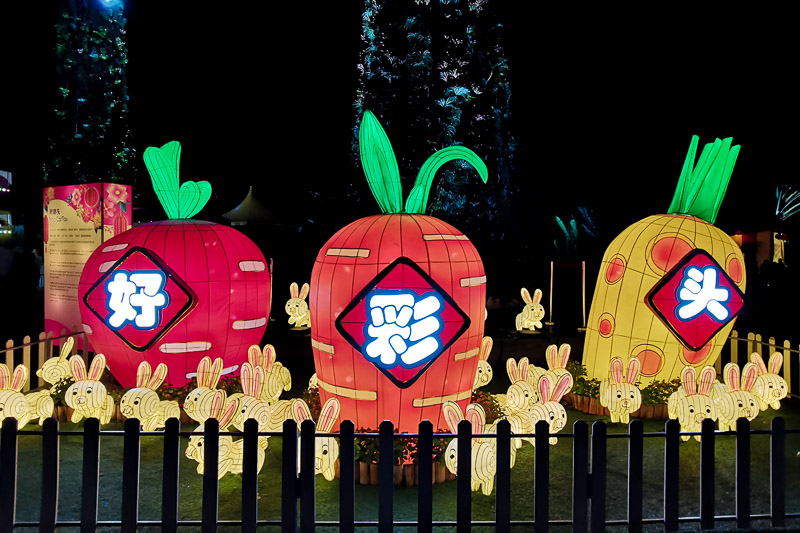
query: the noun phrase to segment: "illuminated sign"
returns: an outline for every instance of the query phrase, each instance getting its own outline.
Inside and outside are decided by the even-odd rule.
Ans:
[[[396,385],[401,388],[406,388],[413,384],[430,366],[470,325],[470,319],[447,293],[411,260],[401,257],[377,275],[353,300],[336,319],[336,327],[347,341]]]
[[[130,347],[139,352],[145,351],[172,329],[175,325],[195,307],[197,298],[189,286],[161,261],[156,255],[141,247],[133,247],[118,260],[112,264],[84,295],[84,302],[90,311],[101,320],[121,339]]]
[[[720,330],[738,315],[743,306],[743,293],[723,269],[708,253],[701,249],[697,249],[690,252],[665,276],[653,288],[646,297],[647,305],[676,336],[684,345],[692,350],[700,350]]]

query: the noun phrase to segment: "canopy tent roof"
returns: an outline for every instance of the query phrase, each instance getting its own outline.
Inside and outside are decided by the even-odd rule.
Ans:
[[[274,214],[264,207],[253,195],[252,187],[251,185],[245,198],[238,206],[223,214],[222,216],[230,220],[235,225],[240,224],[244,224],[252,222],[275,222],[276,218]]]

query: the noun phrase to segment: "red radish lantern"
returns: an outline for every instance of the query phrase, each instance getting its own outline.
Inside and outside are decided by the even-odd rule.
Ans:
[[[456,145],[437,152],[424,163],[404,208],[397,165],[389,139],[373,114],[368,111],[363,117],[359,137],[362,164],[372,192],[384,214],[360,219],[340,230],[321,248],[312,271],[310,299],[312,347],[322,403],[336,397],[341,404],[341,419],[351,419],[357,427],[376,428],[382,420],[392,420],[401,431],[417,431],[420,420],[431,420],[436,428],[447,429],[442,412],[442,403],[455,400],[463,410],[470,401],[477,369],[485,319],[485,273],[478,251],[463,233],[439,219],[424,214],[432,180],[438,168],[450,160],[464,159],[477,169],[484,183],[487,179],[487,167],[471,150]]]
[[[110,371],[124,387],[135,387],[138,364],[145,360],[153,367],[163,362],[169,367],[166,383],[181,387],[191,379],[202,357],[210,354],[224,359],[223,373],[236,371],[247,358],[248,346],[261,343],[269,315],[271,295],[271,282],[266,260],[257,246],[243,234],[227,226],[188,219],[203,207],[210,196],[211,188],[207,182],[184,182],[178,190],[179,143],[173,141],[160,148],[147,148],[144,157],[158,196],[171,220],[137,226],[108,240],[91,255],[82,272],[79,289],[81,314],[85,329],[95,350],[106,355]]]

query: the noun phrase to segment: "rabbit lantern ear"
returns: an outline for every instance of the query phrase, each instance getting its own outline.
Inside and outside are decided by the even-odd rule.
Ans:
[[[681,382],[685,392],[686,396],[692,396],[696,394],[697,383],[695,382],[697,381],[695,368],[690,366],[685,366],[681,373]]]
[[[300,399],[296,399],[292,405],[293,414],[295,419],[300,426],[303,421],[307,420],[312,419],[310,410],[308,406],[304,401]]]
[[[557,383],[551,399],[551,401],[560,402],[564,395],[571,390],[573,383],[573,378],[571,374],[567,373],[562,375],[559,379]]]
[[[145,387],[150,379],[152,370],[150,364],[146,361],[142,361],[137,368],[136,381],[136,387],[141,388]]]
[[[639,358],[635,356],[629,358],[628,363],[626,374],[626,379],[627,383],[633,385],[636,381],[641,368],[641,362]]]
[[[558,347],[554,344],[547,347],[546,352],[546,358],[549,369],[554,369],[558,368]]]
[[[479,434],[483,433],[485,421],[485,411],[480,404],[469,404],[466,409],[465,418],[467,420],[472,424],[472,434]]]
[[[767,374],[767,368],[761,355],[755,352],[750,355],[750,361],[756,365],[759,372],[759,374]]]
[[[464,420],[464,416],[458,404],[452,401],[446,401],[442,406],[443,413],[447,425],[451,432],[452,433],[457,434],[458,430],[458,423],[462,420]]]
[[[551,397],[552,385],[549,376],[546,375],[541,377],[538,383],[540,397],[542,402],[544,403],[549,401]]]
[[[526,381],[527,379],[529,368],[529,361],[527,357],[525,357],[520,360],[519,364],[518,373],[518,377],[520,381]]]
[[[262,354],[260,346],[256,345],[251,345],[248,349],[248,362],[254,367],[258,366],[262,366],[261,362],[262,358]]]
[[[290,296],[293,300],[294,299],[298,298],[299,294],[299,290],[298,285],[295,281],[290,284]]]
[[[274,364],[275,364],[277,355],[274,346],[270,344],[268,344],[263,347],[262,361],[261,365],[269,372]]]
[[[559,368],[565,369],[567,365],[571,351],[571,345],[567,343],[563,343],[559,348],[558,352]]]
[[[254,369],[253,382],[253,396],[259,399],[262,395],[266,380],[266,373],[263,367],[257,367]]]
[[[739,391],[740,371],[738,366],[736,363],[730,362],[725,367],[723,373],[725,383],[729,391]]]
[[[99,380],[105,368],[106,364],[106,360],[104,354],[96,354],[91,363],[88,374],[89,379],[95,381]]]
[[[0,390],[5,390],[9,386],[10,382],[10,375],[8,367],[4,364],[0,364]]]
[[[611,360],[610,365],[611,378],[613,382],[618,384],[623,382],[623,364],[621,358],[616,357]]]
[[[485,336],[482,340],[480,351],[480,358],[484,361],[488,361],[489,356],[491,352],[493,345],[493,340],[490,336]]]
[[[10,386],[9,388],[17,392],[21,391],[27,381],[28,375],[28,369],[24,365],[20,364],[14,370]]]
[[[249,361],[242,364],[240,372],[240,384],[241,384],[243,393],[248,396],[257,396],[254,392],[254,370],[253,366]]]
[[[80,355],[73,355],[69,360],[71,372],[74,380],[77,381],[86,381],[86,369],[84,361]]]
[[[219,421],[219,429],[223,430],[227,428],[231,425],[233,419],[239,410],[240,403],[238,398],[234,399],[231,399],[226,405],[223,412],[220,415],[218,419]]]
[[[59,356],[59,360],[65,360],[72,351],[74,343],[74,337],[68,337],[62,344]]]
[[[330,432],[333,428],[336,421],[339,415],[340,409],[340,404],[337,398],[329,398],[321,408],[317,430],[320,432]]]
[[[518,376],[517,362],[513,358],[509,358],[506,362],[507,373],[512,384],[519,381]]]
[[[304,283],[300,290],[298,297],[299,299],[304,300],[305,300],[309,293],[310,289],[310,287],[308,283]]]
[[[705,396],[709,395],[714,383],[716,376],[716,370],[710,366],[706,366],[701,370],[699,382],[698,393]]]
[[[164,363],[160,363],[156,368],[146,387],[152,390],[158,389],[166,378],[168,371],[168,366]]]
[[[775,352],[770,356],[769,361],[769,373],[774,374],[779,374],[783,363],[784,354],[780,352]]]
[[[522,298],[526,305],[527,304],[531,304],[532,302],[533,301],[529,292],[526,288],[522,288],[520,292]]]
[[[751,391],[755,383],[758,376],[758,370],[756,364],[751,362],[744,365],[742,370],[741,385],[741,389],[745,391]]]
[[[540,303],[542,296],[542,292],[539,288],[534,291],[533,299],[533,303],[538,304]]]

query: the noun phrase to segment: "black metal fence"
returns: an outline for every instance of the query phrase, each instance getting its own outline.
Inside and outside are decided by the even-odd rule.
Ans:
[[[342,422],[339,434],[315,434],[314,421],[303,421],[299,437],[296,421],[286,420],[282,433],[258,433],[255,420],[248,420],[241,435],[244,441],[240,521],[218,520],[218,450],[220,432],[216,419],[205,422],[201,520],[178,520],[180,438],[199,433],[182,431],[178,419],[168,419],[164,432],[142,432],[136,419],[127,419],[123,430],[101,430],[97,419],[86,420],[83,431],[62,431],[54,418],[46,420],[41,430],[18,430],[15,418],[4,419],[0,436],[0,531],[11,531],[16,527],[38,527],[40,531],[55,531],[57,527],[78,526],[84,531],[93,531],[101,525],[135,532],[139,526],[157,526],[167,533],[184,526],[200,526],[203,531],[215,531],[218,526],[235,526],[252,533],[260,526],[280,526],[283,531],[313,531],[316,526],[334,526],[345,532],[359,526],[372,526],[385,533],[397,526],[415,526],[420,531],[432,531],[435,526],[455,526],[458,531],[468,531],[475,526],[489,526],[502,533],[513,526],[533,526],[537,532],[547,532],[550,526],[568,526],[574,531],[603,531],[606,526],[623,525],[631,531],[641,531],[645,524],[659,524],[667,531],[678,531],[680,524],[693,523],[701,529],[713,529],[716,521],[734,521],[737,528],[749,528],[753,519],[768,519],[773,527],[784,527],[788,518],[800,518],[800,513],[787,513],[785,504],[786,476],[785,436],[791,433],[800,433],[800,429],[785,429],[783,418],[776,417],[768,430],[751,430],[748,420],[740,419],[735,432],[718,432],[711,420],[704,421],[701,433],[681,433],[677,420],[667,420],[664,432],[644,433],[641,420],[632,420],[628,433],[607,433],[605,422],[593,422],[590,434],[586,421],[575,421],[572,433],[559,433],[557,437],[572,439],[572,520],[550,520],[550,453],[548,424],[540,421],[531,437],[535,438],[533,521],[511,521],[511,431],[507,421],[499,421],[496,434],[483,434],[480,438],[497,439],[497,471],[495,483],[495,518],[491,521],[473,521],[471,476],[458,476],[455,521],[433,520],[433,428],[431,422],[421,422],[418,435],[396,435],[391,422],[382,422],[378,434],[356,434],[351,421]],[[42,438],[41,503],[38,523],[16,521],[18,435],[38,435]],[[357,435],[379,438],[380,472],[378,518],[375,522],[355,519],[354,443]],[[336,436],[340,443],[340,469],[339,520],[322,522],[316,519],[315,437]],[[258,436],[282,436],[281,517],[277,520],[258,520],[257,468]],[[417,521],[394,521],[393,466],[394,438],[417,438],[418,490]],[[124,438],[121,521],[98,521],[99,464],[101,435]],[[83,435],[83,455],[80,521],[58,520],[60,436]],[[140,444],[142,435],[163,436],[163,485],[160,521],[139,520]],[[607,447],[609,439],[628,439],[627,520],[608,520],[606,515]],[[680,435],[701,435],[699,516],[679,516],[679,477]],[[644,438],[664,439],[664,479],[663,516],[656,518],[643,517]],[[735,434],[735,515],[717,515],[715,511],[715,437]],[[768,514],[751,514],[751,434],[770,435],[770,508]],[[471,472],[472,431],[468,420],[458,426],[458,467],[461,472]]]

